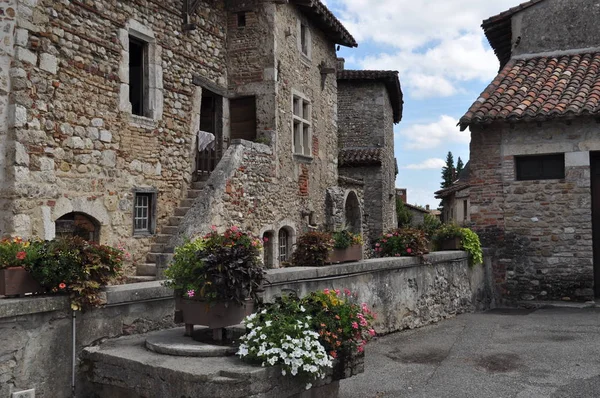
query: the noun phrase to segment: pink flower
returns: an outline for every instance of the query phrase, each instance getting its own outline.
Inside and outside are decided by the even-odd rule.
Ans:
[[[212,225],[211,228],[214,232],[215,231],[217,230],[217,227],[214,225]]]
[[[266,243],[270,240],[266,237],[264,237],[263,240],[264,243]]]
[[[412,249],[411,248],[407,248],[406,251],[408,254],[412,253]]]
[[[337,295],[341,294],[340,293],[340,290],[339,289],[335,289],[336,296]]]
[[[356,329],[360,328],[359,327],[357,322],[352,322],[352,328]]]
[[[369,331],[368,332],[371,337],[374,337],[376,335],[376,331],[375,333],[374,329],[369,329]]]
[[[26,257],[26,252],[22,251],[20,251],[16,254],[16,258],[19,260],[24,260]]]
[[[193,290],[188,290],[187,294],[189,298],[191,298],[195,296],[195,291]]]
[[[363,318],[361,318],[360,321],[360,325],[364,327],[368,326],[368,322]]]
[[[348,296],[352,295],[351,294],[351,291],[350,293],[349,289],[345,288],[344,291],[344,293]]]
[[[326,289],[323,290],[324,293],[328,295],[329,293],[330,295],[330,290],[326,288]]]
[[[239,230],[240,229],[236,226],[233,226],[230,228],[232,232],[238,232]]]
[[[376,243],[375,247],[379,247],[382,246],[378,243]]]
[[[361,353],[364,351],[364,347],[363,346],[359,346],[358,348],[358,352]]]
[[[367,312],[368,314],[369,310],[368,307],[366,303],[362,303],[361,306],[363,312]]]

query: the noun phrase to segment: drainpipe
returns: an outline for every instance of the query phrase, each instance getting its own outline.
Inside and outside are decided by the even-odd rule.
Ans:
[[[76,311],[72,311],[72,377],[71,381],[72,397],[75,398],[76,396],[75,384],[76,372]]]

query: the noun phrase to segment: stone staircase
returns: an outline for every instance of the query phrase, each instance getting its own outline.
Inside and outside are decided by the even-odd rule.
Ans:
[[[207,181],[197,181],[192,183],[191,188],[188,190],[187,197],[180,202],[180,206],[175,209],[174,216],[169,217],[168,222],[159,229],[159,233],[155,237],[154,242],[151,246],[150,251],[146,257],[146,262],[142,264],[138,264],[136,268],[136,276],[128,278],[130,282],[143,282],[156,280],[158,268],[157,263],[159,256],[166,254],[173,254],[174,248],[169,245],[172,237],[177,233],[180,224],[195,200],[200,194]]]

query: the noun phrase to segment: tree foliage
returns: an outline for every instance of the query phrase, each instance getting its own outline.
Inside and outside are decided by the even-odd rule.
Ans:
[[[442,169],[442,179],[441,188],[446,188],[450,187],[456,178],[456,169],[454,165],[454,159],[452,153],[448,152],[446,160],[446,165]]]
[[[461,175],[460,174],[464,168],[464,164],[461,158],[459,156],[456,166],[456,176],[457,178]]]
[[[408,227],[411,225],[412,219],[412,214],[408,208],[406,207],[401,199],[396,199],[396,208],[398,224],[398,228]]]

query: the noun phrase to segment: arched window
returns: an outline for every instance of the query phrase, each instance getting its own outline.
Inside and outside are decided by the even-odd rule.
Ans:
[[[348,195],[346,199],[345,206],[345,222],[351,233],[360,234],[362,231],[362,217],[360,208],[360,204],[356,193],[351,191]]]
[[[280,229],[278,239],[279,237],[279,262],[285,262],[289,260],[290,250],[289,251],[290,236],[288,232],[285,228]]]
[[[265,267],[269,269],[274,268],[274,231],[268,231],[263,234],[263,243],[264,263]]]
[[[89,241],[95,242],[99,243],[100,231],[100,223],[92,217],[83,213],[73,212],[64,215],[55,221],[55,225],[56,233],[56,237],[70,237],[77,236]]]

